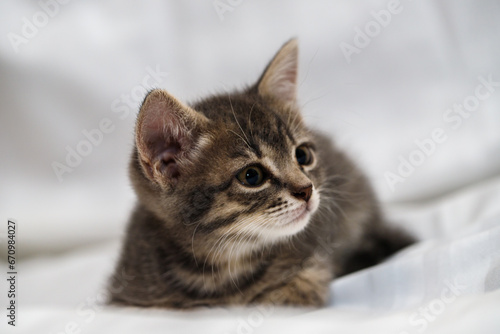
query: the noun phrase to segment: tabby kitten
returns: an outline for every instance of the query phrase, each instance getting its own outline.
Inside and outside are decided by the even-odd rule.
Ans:
[[[298,48],[296,40],[291,40],[282,47],[269,64],[256,84],[242,91],[212,96],[188,106],[165,91],[158,89],[151,91],[144,100],[137,118],[135,144],[130,166],[131,179],[139,200],[130,221],[121,257],[110,283],[110,303],[174,308],[190,308],[205,305],[271,303],[283,305],[321,306],[327,302],[330,282],[335,277],[375,264],[412,241],[409,236],[384,224],[372,190],[363,175],[346,156],[324,136],[304,125],[296,99]],[[122,281],[124,273],[131,279]]]

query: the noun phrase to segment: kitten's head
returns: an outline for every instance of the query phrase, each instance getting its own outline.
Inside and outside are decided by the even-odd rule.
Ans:
[[[270,63],[256,84],[245,91],[214,96],[189,106],[181,102],[163,90],[154,90],[145,98],[138,117],[136,128],[136,149],[132,166],[132,178],[141,203],[154,212],[168,224],[178,226],[177,233],[189,236],[193,234],[217,237],[224,234],[244,237],[252,241],[270,242],[296,234],[304,229],[319,206],[320,198],[318,190],[322,179],[322,175],[313,137],[304,124],[296,103],[298,52],[296,40],[291,40],[282,47]]]

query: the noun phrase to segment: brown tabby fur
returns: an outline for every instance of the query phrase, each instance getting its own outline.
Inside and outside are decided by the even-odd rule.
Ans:
[[[205,305],[272,303],[280,305],[322,306],[327,302],[330,282],[335,277],[375,264],[413,241],[410,237],[384,223],[370,185],[353,163],[323,135],[311,130],[304,124],[295,100],[297,73],[297,41],[291,40],[282,47],[256,84],[243,91],[209,97],[189,106],[180,102],[163,90],[154,90],[148,94],[139,113],[136,130],[136,146],[133,152],[130,167],[131,180],[138,196],[138,203],[130,220],[120,260],[110,283],[111,303],[117,304],[174,308],[190,308]],[[245,187],[236,177],[243,167],[256,164],[267,170],[268,178],[260,187]],[[309,166],[300,166],[295,157],[295,147],[305,144],[312,149],[314,162]],[[286,225],[300,209],[309,213],[305,222]],[[312,199],[304,199],[302,190],[313,184]],[[124,273],[132,278],[125,282],[120,278]]]

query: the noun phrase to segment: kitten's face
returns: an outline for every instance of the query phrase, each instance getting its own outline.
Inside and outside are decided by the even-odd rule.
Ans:
[[[192,203],[190,189],[205,191],[212,204],[204,216],[204,220],[199,227],[200,231],[216,231],[220,233],[242,233],[271,241],[284,236],[292,235],[304,229],[319,205],[319,164],[313,139],[303,125],[299,115],[296,110],[267,106],[263,100],[231,96],[202,102],[194,106],[194,110],[202,110],[211,121],[210,138],[198,154],[200,158],[199,163],[192,171],[188,181],[184,185],[178,184],[180,188],[185,189],[186,196],[181,203]]]
[[[136,143],[142,176],[150,183],[146,188],[142,179],[136,189],[149,189],[149,194],[139,198],[159,215],[173,221],[187,229],[186,233],[237,239],[265,243],[293,235],[303,230],[319,206],[320,198],[318,191],[321,180],[321,172],[313,138],[305,127],[295,103],[297,64],[297,47],[295,41],[291,41],[282,48],[269,65],[257,84],[244,92],[217,96],[204,100],[191,107],[186,106],[164,91],[156,90],[150,93],[143,103],[137,124]]]

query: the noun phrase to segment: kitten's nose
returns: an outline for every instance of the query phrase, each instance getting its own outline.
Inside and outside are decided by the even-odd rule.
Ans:
[[[300,199],[304,200],[307,203],[309,200],[312,194],[312,184],[311,184],[307,186],[299,189],[295,191],[292,191],[292,195],[297,198]]]

